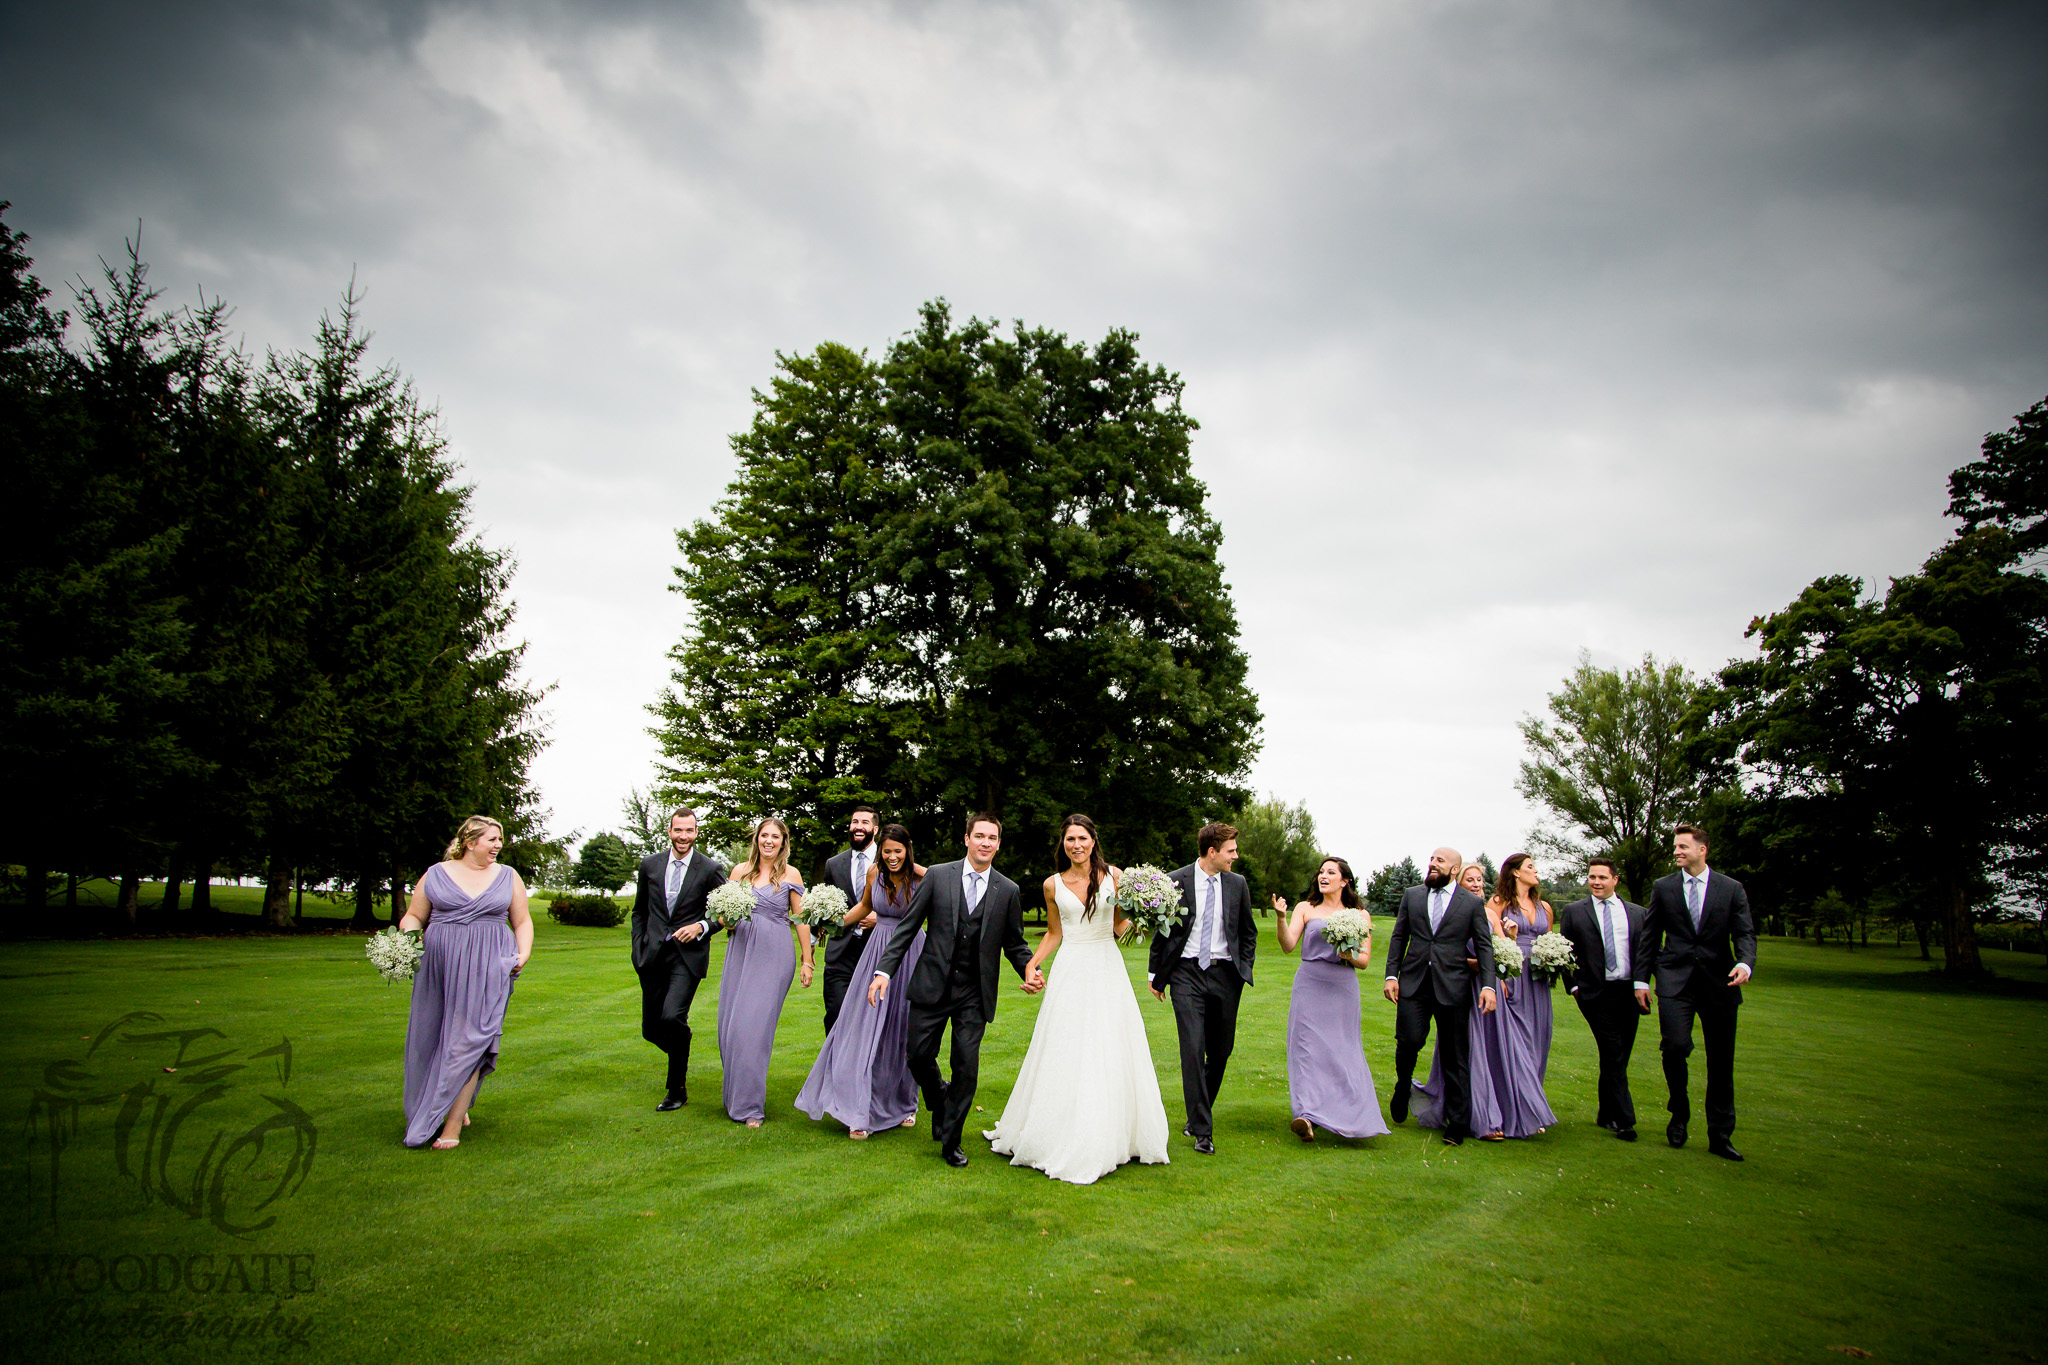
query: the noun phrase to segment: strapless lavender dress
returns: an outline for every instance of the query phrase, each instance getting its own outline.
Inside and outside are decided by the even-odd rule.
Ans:
[[[796,954],[789,917],[792,884],[778,883],[770,887],[752,887],[755,903],[751,919],[730,929],[718,990],[717,1030],[722,1069],[722,1096],[725,1113],[736,1122],[765,1118],[766,1087],[776,1028],[795,974]]]
[[[1287,1038],[1288,1078],[1292,1113],[1336,1135],[1353,1139],[1388,1134],[1362,1044],[1359,975],[1324,938],[1321,920],[1310,919],[1301,939],[1301,960],[1292,985]]]
[[[918,1091],[907,1065],[908,990],[891,991],[880,1007],[869,1006],[865,994],[894,929],[905,913],[917,882],[897,895],[878,876],[869,902],[878,920],[857,963],[842,1007],[795,1104],[815,1121],[829,1114],[850,1129],[876,1132],[899,1126],[917,1113]],[[912,976],[926,937],[920,930],[911,944],[895,979],[907,982]]]
[[[428,1146],[438,1135],[457,1096],[472,1074],[486,1076],[495,1070],[518,950],[508,920],[515,874],[501,865],[484,891],[471,898],[437,862],[421,878],[431,912],[423,936],[423,954],[413,978],[406,1046],[403,1098],[407,1147]]]

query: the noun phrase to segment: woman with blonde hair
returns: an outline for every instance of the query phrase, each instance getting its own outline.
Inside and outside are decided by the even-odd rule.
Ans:
[[[525,886],[515,870],[498,862],[505,838],[501,823],[480,814],[465,820],[444,855],[419,881],[398,927],[407,931],[424,929],[423,952],[413,980],[406,1044],[404,1102],[407,1147],[456,1148],[482,1078],[494,1071],[513,982],[531,955],[534,935]]]
[[[770,816],[756,824],[747,858],[732,869],[731,880],[751,887],[755,901],[751,918],[730,928],[718,996],[717,1032],[723,1072],[722,1091],[727,1116],[757,1129],[765,1116],[767,1076],[777,1024],[794,975],[808,988],[813,976],[813,943],[808,925],[794,926],[802,961],[791,943],[791,916],[802,906],[802,880],[788,867],[789,833],[786,823]]]

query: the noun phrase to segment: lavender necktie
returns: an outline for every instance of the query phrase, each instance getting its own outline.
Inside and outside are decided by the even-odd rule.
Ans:
[[[1206,889],[1204,910],[1198,929],[1199,938],[1197,959],[1200,967],[1205,971],[1209,969],[1213,960],[1212,945],[1213,929],[1216,913],[1216,877],[1205,878]]]
[[[1620,961],[1620,952],[1614,914],[1615,902],[1609,899],[1601,901],[1603,933],[1607,955],[1607,974],[1610,979],[1618,979],[1623,966]]]
[[[667,897],[669,909],[673,910],[680,893],[682,864],[672,857],[669,864],[667,882]]]
[[[1700,878],[1687,875],[1687,895],[1688,907],[1696,934],[1701,930],[1703,918],[1702,889]]]
[[[975,916],[979,903],[982,897],[982,874],[978,872],[969,872],[970,887],[968,898],[967,913],[970,918]]]

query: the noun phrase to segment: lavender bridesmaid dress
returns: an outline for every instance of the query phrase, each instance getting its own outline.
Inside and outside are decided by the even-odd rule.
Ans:
[[[1324,938],[1321,920],[1311,918],[1303,931],[1300,963],[1293,981],[1287,1036],[1288,1075],[1292,1113],[1340,1137],[1359,1138],[1388,1134],[1362,1044],[1359,975]]]
[[[795,1103],[815,1121],[828,1114],[851,1129],[875,1132],[901,1125],[916,1114],[919,1093],[907,1065],[908,991],[892,991],[879,1008],[867,1005],[866,990],[897,922],[904,916],[918,879],[898,895],[879,876],[869,899],[878,921],[855,967],[846,1000]],[[896,979],[909,981],[926,937],[921,930],[912,942]]]
[[[1479,1002],[1480,987],[1476,979],[1472,985],[1467,1027],[1469,1031],[1470,1125],[1472,1134],[1484,1136],[1501,1129],[1501,1109],[1497,1091],[1498,1066],[1495,1061],[1499,1040],[1490,1021],[1498,1016],[1482,1013]],[[1432,1063],[1427,1081],[1411,1093],[1411,1115],[1419,1126],[1434,1129],[1445,1128],[1445,1083],[1442,1070],[1440,1042],[1433,1050]],[[1467,940],[1467,957],[1476,957],[1476,945]]]
[[[484,891],[471,898],[437,862],[421,878],[430,912],[423,937],[423,954],[413,979],[407,1035],[403,1100],[407,1147],[427,1147],[438,1135],[456,1098],[472,1074],[484,1076],[494,1072],[518,949],[508,922],[514,874],[501,864]]]
[[[722,1094],[725,1112],[736,1122],[765,1118],[766,1083],[777,1023],[795,974],[796,954],[788,915],[793,884],[779,882],[771,887],[752,887],[755,900],[752,918],[728,931],[728,941],[718,990],[717,1019],[718,1044],[723,1071]]]
[[[1494,1056],[1499,1069],[1495,1079],[1502,1115],[1502,1129],[1508,1137],[1527,1137],[1558,1122],[1545,1097],[1544,1082],[1552,1034],[1552,1005],[1551,984],[1534,980],[1528,964],[1535,940],[1544,927],[1517,908],[1510,908],[1504,917],[1517,925],[1516,941],[1524,962],[1521,975],[1503,982],[1501,1003],[1493,1028],[1499,1043]]]

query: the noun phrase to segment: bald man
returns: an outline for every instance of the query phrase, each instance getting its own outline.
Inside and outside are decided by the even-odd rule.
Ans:
[[[1491,926],[1480,898],[1456,882],[1463,865],[1459,851],[1444,846],[1432,853],[1424,884],[1405,889],[1391,936],[1384,983],[1385,998],[1396,1003],[1396,1082],[1390,1106],[1394,1122],[1406,1121],[1415,1063],[1435,1024],[1445,1080],[1445,1145],[1458,1145],[1471,1135],[1471,1085],[1469,1059],[1469,1024],[1474,986],[1479,990],[1479,1010],[1490,1014],[1497,1001]],[[1476,973],[1466,962],[1477,959]]]

